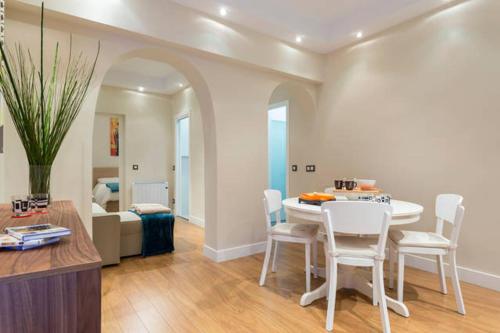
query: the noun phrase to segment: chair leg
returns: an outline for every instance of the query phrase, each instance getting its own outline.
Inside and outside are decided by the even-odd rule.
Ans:
[[[400,253],[398,253],[398,278],[397,293],[397,297],[398,301],[403,302],[403,298],[404,278],[404,254]]]
[[[389,288],[392,289],[394,288],[394,255],[395,250],[391,244],[389,244],[389,253],[388,251],[389,257]]]
[[[265,282],[267,271],[269,264],[270,257],[272,248],[272,238],[270,237],[268,237],[265,256],[261,273],[259,285],[262,286],[266,283]]]
[[[313,261],[314,271],[313,269],[314,274],[314,278],[317,278],[318,276],[318,241],[316,237],[315,236],[313,243]]]
[[[328,273],[329,277],[328,282],[328,292],[329,296],[328,299],[328,303],[326,323],[326,330],[331,331],[333,330],[334,320],[335,304],[336,300],[337,278],[337,263],[335,258],[331,258],[327,256],[326,260],[329,264],[330,268]]]
[[[272,272],[276,272],[277,270],[277,258],[279,243],[278,241],[275,241],[274,253],[273,255],[272,268]]]
[[[377,271],[375,267],[376,266],[372,267],[372,302],[373,306],[376,306],[378,303],[378,297],[376,285]]]
[[[437,258],[438,272],[440,280],[440,285],[441,291],[443,294],[447,294],[448,293],[447,290],[446,277],[444,268],[443,257],[442,255],[437,255],[436,258]]]
[[[311,256],[311,243],[306,243],[305,246],[305,260],[306,280],[306,292],[310,292],[311,280],[311,266],[310,262]]]
[[[463,298],[461,290],[460,283],[458,276],[457,268],[456,263],[456,250],[455,252],[454,250],[449,252],[450,262],[451,274],[453,285],[458,311],[460,314],[465,315],[466,313],[464,305]]]
[[[377,273],[375,278],[376,282],[375,281],[377,292],[377,297],[379,301],[379,306],[382,324],[383,330],[384,333],[390,333],[391,329],[390,330],[390,325],[386,299],[384,286],[383,267],[383,261],[376,261],[374,269]]]
[[[325,278],[327,283],[329,283],[330,275],[330,262],[331,264],[327,241],[326,243],[326,240],[323,244],[325,259]],[[328,301],[329,298],[329,288],[327,288],[326,297]]]

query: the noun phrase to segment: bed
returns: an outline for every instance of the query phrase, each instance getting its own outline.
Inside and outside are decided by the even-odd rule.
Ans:
[[[117,212],[119,209],[119,199],[120,195],[119,188],[119,178],[118,176],[119,172],[118,168],[112,167],[97,167],[93,169],[93,197],[95,202],[104,209],[109,212]]]
[[[93,241],[101,256],[103,265],[120,264],[120,257],[125,257],[142,254],[143,230],[143,222],[140,216],[130,211],[125,211],[110,213],[96,203],[92,203],[93,226],[92,230],[93,234]]]

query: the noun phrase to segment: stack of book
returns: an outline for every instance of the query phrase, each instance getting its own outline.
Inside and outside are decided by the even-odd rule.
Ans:
[[[35,248],[54,243],[59,241],[61,237],[71,235],[71,229],[50,224],[40,224],[38,225],[11,227],[7,227],[5,230],[5,234],[0,234],[0,248],[12,250],[26,250]]]

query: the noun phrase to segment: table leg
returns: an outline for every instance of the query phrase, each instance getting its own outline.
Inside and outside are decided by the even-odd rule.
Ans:
[[[344,288],[357,290],[357,291],[371,299],[373,296],[373,287],[370,281],[371,275],[368,271],[364,271],[353,266],[339,265],[338,281],[337,286],[337,290]],[[327,281],[318,288],[312,291],[303,294],[300,300],[300,305],[305,306],[309,305],[313,302],[327,296],[328,283]],[[386,295],[387,307],[403,317],[409,317],[409,311],[406,305],[402,302],[400,302]],[[320,276],[325,276],[325,268],[319,269]]]
[[[306,306],[319,299],[326,297],[328,285],[327,281],[321,285],[321,286],[310,292],[307,292],[303,294],[300,300],[300,305],[302,306]]]
[[[373,296],[373,287],[371,281],[370,283],[371,275],[369,272],[358,269],[354,267],[345,266],[339,265],[343,268],[339,272],[340,279],[339,284],[343,288],[354,289],[371,299]],[[406,305],[402,302],[400,302],[386,295],[387,307],[391,309],[400,315],[405,317],[409,317],[409,311]]]

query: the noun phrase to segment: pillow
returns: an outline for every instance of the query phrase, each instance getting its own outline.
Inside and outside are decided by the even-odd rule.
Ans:
[[[119,183],[119,177],[110,177],[106,178],[99,178],[98,177],[97,182],[102,184],[113,183]]]
[[[119,192],[119,183],[115,182],[117,183],[106,183],[106,187],[107,187],[112,191],[110,192],[115,193]]]

